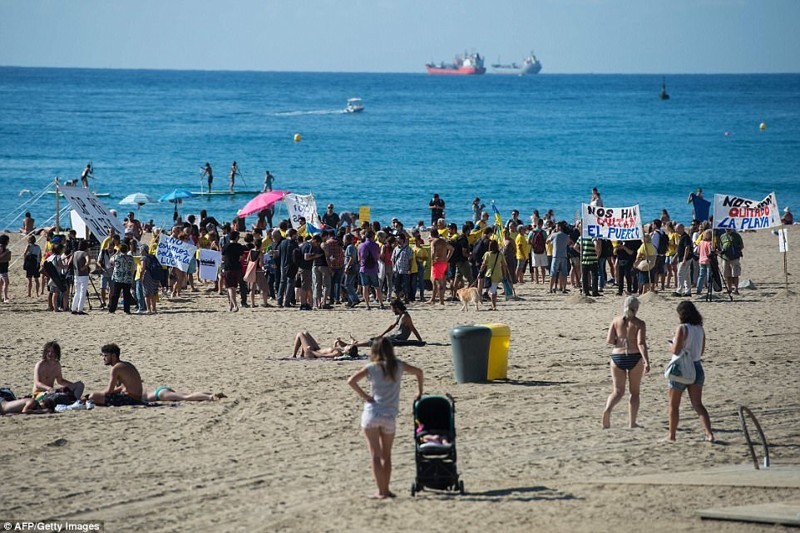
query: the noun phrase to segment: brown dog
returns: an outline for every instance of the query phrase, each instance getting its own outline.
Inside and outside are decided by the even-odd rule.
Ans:
[[[477,311],[479,311],[481,300],[481,295],[476,287],[468,287],[457,290],[457,297],[462,304],[461,311],[467,311],[467,305],[474,303]]]

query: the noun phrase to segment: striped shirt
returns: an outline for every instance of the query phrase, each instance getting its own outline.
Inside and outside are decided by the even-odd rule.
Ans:
[[[580,237],[579,241],[581,249],[581,264],[588,265],[599,263],[595,247],[595,238]]]

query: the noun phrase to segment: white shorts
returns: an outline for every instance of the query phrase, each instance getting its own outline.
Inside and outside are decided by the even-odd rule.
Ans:
[[[496,295],[497,293],[499,283],[491,283],[487,290],[489,294]]]
[[[541,254],[533,254],[533,267],[550,267],[548,262],[546,252]]]
[[[396,422],[394,417],[381,417],[375,416],[368,412],[364,411],[361,418],[361,427],[364,429],[380,429],[382,433],[389,434],[394,434],[396,430]]]

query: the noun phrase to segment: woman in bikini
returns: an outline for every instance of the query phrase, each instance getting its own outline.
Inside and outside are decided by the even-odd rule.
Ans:
[[[354,358],[358,353],[358,347],[354,344],[347,344],[338,338],[332,348],[322,348],[319,344],[308,331],[301,331],[296,335],[292,357],[295,358],[299,352],[301,358],[327,358],[338,357],[346,354]]]
[[[621,400],[625,393],[625,385],[627,377],[630,396],[629,405],[629,424],[631,428],[639,427],[636,422],[640,399],[640,385],[643,373],[650,372],[650,363],[646,341],[646,323],[636,316],[639,308],[639,300],[634,296],[628,296],[625,300],[623,307],[623,315],[615,317],[610,324],[607,337],[607,343],[613,345],[610,364],[613,387],[612,393],[608,397],[606,405],[602,415],[602,428],[610,428],[610,418],[612,409]]]
[[[414,325],[413,321],[404,303],[399,299],[395,299],[390,303],[390,307],[396,318],[392,324],[378,336],[362,341],[357,340],[350,334],[350,338],[352,342],[349,346],[366,347],[372,345],[374,341],[380,338],[385,337],[392,342],[393,346],[414,345],[421,345],[425,343]],[[338,337],[336,346],[344,347],[345,343]],[[416,338],[416,341],[410,340],[412,332]]]

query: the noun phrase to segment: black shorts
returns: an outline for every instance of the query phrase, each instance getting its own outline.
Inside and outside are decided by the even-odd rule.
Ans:
[[[105,406],[124,406],[143,405],[143,402],[132,397],[125,393],[113,393],[105,395]]]

